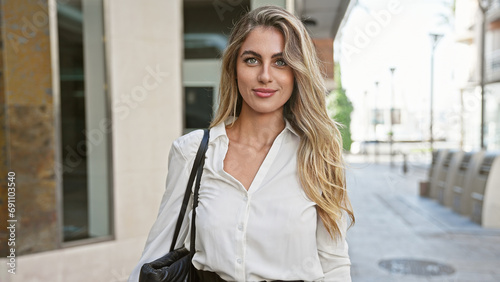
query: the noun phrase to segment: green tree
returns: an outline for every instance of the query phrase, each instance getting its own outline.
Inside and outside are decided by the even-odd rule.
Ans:
[[[341,125],[339,129],[342,137],[343,145],[344,150],[349,151],[352,143],[350,126],[351,122],[351,114],[353,110],[353,106],[351,102],[347,96],[345,90],[342,86],[341,77],[340,65],[335,62],[334,77],[336,85],[336,89],[330,92],[327,97],[327,108],[330,118],[337,122]]]

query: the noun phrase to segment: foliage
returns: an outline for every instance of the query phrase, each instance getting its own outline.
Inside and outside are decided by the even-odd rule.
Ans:
[[[347,96],[345,90],[342,86],[341,79],[340,65],[336,62],[334,72],[334,76],[336,87],[333,91],[331,91],[327,97],[327,108],[329,116],[335,121],[341,125],[339,129],[342,137],[343,145],[344,150],[349,151],[352,143],[350,126],[351,122],[351,114],[353,111],[353,106],[351,102]]]

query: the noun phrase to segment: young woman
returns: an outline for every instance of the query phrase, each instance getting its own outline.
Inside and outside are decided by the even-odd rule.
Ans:
[[[275,280],[290,281],[350,281],[350,261],[345,238],[348,224],[355,221],[346,191],[340,134],[335,123],[327,114],[325,103],[325,88],[314,46],[304,26],[295,16],[278,7],[266,6],[251,11],[236,24],[229,39],[229,44],[223,56],[219,107],[211,126],[209,145],[200,188],[196,222],[196,253],[191,261],[204,281],[271,281]],[[142,264],[163,256],[168,250],[190,170],[203,134],[200,129],[184,136],[173,142],[170,155],[166,190],[162,200],[158,217],[150,233],[141,259],[131,276],[130,281],[137,281],[139,270]],[[184,221],[180,238],[189,240],[189,220]],[[180,240],[177,247],[181,247],[184,240]]]

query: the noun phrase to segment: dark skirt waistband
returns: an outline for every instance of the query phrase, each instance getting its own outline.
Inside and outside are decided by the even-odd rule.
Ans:
[[[200,270],[196,270],[197,273],[200,280],[200,281],[205,282],[226,282],[226,280],[222,279],[217,273],[213,272]],[[294,280],[290,282],[302,282],[302,280]],[[285,282],[281,280],[280,280],[276,280],[273,282]]]

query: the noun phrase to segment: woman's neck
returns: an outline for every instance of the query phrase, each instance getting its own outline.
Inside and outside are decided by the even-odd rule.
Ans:
[[[242,113],[233,124],[233,125],[226,129],[229,139],[242,143],[255,146],[267,146],[271,145],[277,136],[282,132],[285,127],[285,122],[282,115],[272,114],[268,115],[260,114],[255,115]]]

